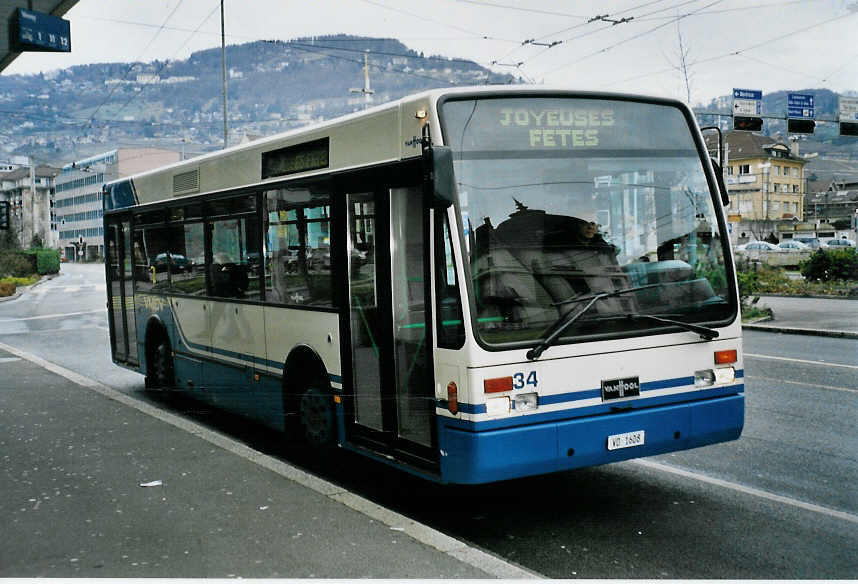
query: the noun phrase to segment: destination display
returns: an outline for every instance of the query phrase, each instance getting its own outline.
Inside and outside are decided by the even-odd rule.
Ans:
[[[552,152],[559,156],[575,156],[579,151],[583,156],[586,152],[612,150],[657,150],[685,156],[694,145],[688,141],[688,122],[679,109],[666,105],[604,100],[549,97],[529,100],[497,99],[480,100],[474,109],[474,102],[447,101],[442,107],[442,121],[445,129],[467,128],[465,135],[452,129],[447,139],[452,147],[464,152],[509,150],[519,156],[529,156],[524,152],[531,151],[533,156],[542,156]]]
[[[288,175],[326,168],[329,166],[329,137],[309,142],[262,153],[262,179]]]

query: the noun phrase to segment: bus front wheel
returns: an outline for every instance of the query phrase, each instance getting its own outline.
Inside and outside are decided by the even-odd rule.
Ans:
[[[300,396],[299,407],[300,420],[306,442],[312,446],[320,448],[332,446],[336,439],[336,430],[334,409],[332,403],[332,396],[330,391],[326,392],[316,387],[310,387]]]

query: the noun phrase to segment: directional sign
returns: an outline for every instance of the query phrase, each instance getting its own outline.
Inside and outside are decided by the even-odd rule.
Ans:
[[[858,99],[854,98],[840,97],[839,107],[840,135],[849,136],[858,136]]]
[[[757,116],[761,115],[761,110],[762,90],[757,90],[739,89],[733,88],[733,114],[740,116]]]
[[[799,119],[812,119],[815,117],[814,112],[814,95],[789,93],[788,96],[788,118]]]

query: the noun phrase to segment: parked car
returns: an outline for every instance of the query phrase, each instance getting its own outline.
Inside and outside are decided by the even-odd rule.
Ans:
[[[753,241],[745,244],[740,245],[735,248],[737,252],[760,251],[777,251],[780,249],[776,245],[763,241]]]
[[[163,271],[169,268],[170,271],[174,273],[189,270],[190,268],[189,262],[185,256],[181,254],[167,252],[167,253],[158,253],[154,261],[157,271]]]
[[[799,241],[793,240],[785,240],[778,244],[777,247],[782,250],[790,252],[799,251],[810,250],[809,246]]]
[[[839,239],[831,239],[825,242],[825,249],[844,249],[848,247],[856,248],[856,244],[855,241],[848,239],[843,238]]]
[[[792,241],[798,241],[806,245],[811,249],[815,250],[820,248],[821,244],[819,239],[817,237],[807,236],[797,236],[792,239]]]

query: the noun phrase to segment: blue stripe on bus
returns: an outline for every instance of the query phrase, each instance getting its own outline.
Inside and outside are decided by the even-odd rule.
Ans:
[[[441,422],[449,426],[472,431],[498,429],[508,427],[535,424],[573,418],[583,417],[614,412],[616,408],[631,408],[635,410],[663,405],[702,400],[731,395],[742,394],[744,390],[744,383],[705,390],[699,390],[683,394],[674,394],[665,396],[645,397],[634,400],[611,403],[604,403],[585,407],[559,410],[545,413],[488,420],[476,421],[445,417],[441,417]],[[472,414],[486,413],[485,404],[468,404],[458,403],[459,411]],[[447,400],[437,400],[437,406],[447,410]],[[540,406],[544,403],[540,397]],[[679,402],[676,398],[684,398]]]
[[[213,356],[218,356],[227,357],[247,362],[247,364],[257,364],[277,370],[282,369],[283,365],[282,363],[238,352],[197,344],[189,341],[182,330],[181,325],[178,320],[174,317],[174,321],[179,331],[180,340],[190,351],[194,350],[209,353]],[[339,375],[329,374],[329,378],[332,383],[342,384],[343,378]],[[200,355],[196,354],[196,356],[205,357],[205,355]]]

